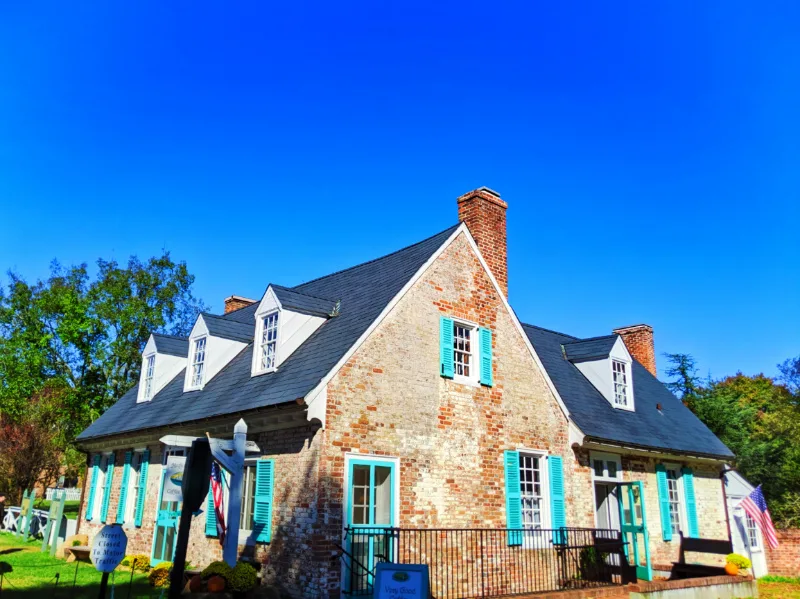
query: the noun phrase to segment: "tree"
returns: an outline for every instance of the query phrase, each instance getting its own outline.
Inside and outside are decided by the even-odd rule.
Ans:
[[[86,264],[65,268],[54,261],[49,279],[30,284],[18,275],[11,273],[6,291],[0,288],[0,413],[6,423],[23,422],[32,398],[49,386],[59,389],[57,409],[65,447],[83,429],[113,403],[137,381],[141,365],[141,352],[151,331],[187,335],[204,305],[191,293],[194,279],[183,262],[175,263],[167,253],[144,262],[132,256],[124,268],[115,261],[98,260],[96,277],[91,277]]]
[[[778,366],[780,373],[779,379],[799,401],[800,399],[800,356],[787,360]]]
[[[700,379],[696,376],[697,370],[695,359],[691,355],[678,353],[674,354],[665,353],[664,355],[671,364],[666,371],[667,376],[675,380],[665,383],[667,388],[683,400],[688,407],[692,408],[697,397],[697,393],[700,386]]]

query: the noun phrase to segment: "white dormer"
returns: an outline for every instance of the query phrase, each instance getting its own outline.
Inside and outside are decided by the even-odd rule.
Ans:
[[[255,313],[255,340],[252,361],[252,376],[273,372],[329,318],[336,315],[339,305],[332,300],[306,295],[290,289],[275,285],[269,285]]]
[[[632,358],[619,334],[611,336],[578,341],[563,345],[565,357],[573,363],[614,408],[631,411],[635,410],[633,381],[632,374]]]
[[[187,365],[187,349],[188,345],[186,339],[152,333],[142,353],[142,364],[137,399],[137,403],[150,401],[160,391]]]
[[[253,340],[253,326],[209,314],[200,314],[189,336],[188,363],[186,369],[184,385],[184,392],[200,390]]]

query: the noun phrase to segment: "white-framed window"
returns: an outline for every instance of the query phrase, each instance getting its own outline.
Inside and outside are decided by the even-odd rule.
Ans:
[[[672,532],[675,536],[680,533],[682,529],[683,515],[684,508],[682,500],[683,495],[681,488],[681,473],[678,467],[666,466],[666,473],[668,496],[668,500],[671,523]]]
[[[258,367],[261,372],[272,370],[276,368],[277,362],[277,352],[279,312],[275,311],[262,317],[259,344],[259,358]]]
[[[477,350],[479,342],[478,338],[478,329],[477,325],[463,321],[453,320],[453,353],[454,379],[462,382],[477,383],[479,374],[478,357]]]
[[[239,530],[240,528],[240,543],[243,537],[246,538],[250,536],[254,528],[255,495],[256,485],[256,465],[255,461],[245,462],[242,483],[241,504]]]
[[[107,476],[108,466],[113,454],[108,453],[102,455],[99,463],[97,484],[95,486],[95,493],[92,517],[94,520],[99,522],[101,515],[103,501],[107,480]]]
[[[156,356],[153,354],[145,358],[145,366],[144,389],[144,399],[147,400],[151,399],[152,394],[155,364],[155,360]]]
[[[202,387],[204,378],[206,347],[207,337],[200,337],[194,341],[193,355],[192,359],[191,384],[192,389]]]
[[[747,541],[750,549],[755,551],[760,550],[759,531],[756,523],[749,513],[744,512],[744,522],[747,535]]]
[[[523,528],[527,530],[538,530],[543,528],[544,512],[544,503],[543,472],[545,465],[545,457],[537,454],[520,453],[519,457],[520,469],[520,486],[522,506],[522,516]]]
[[[620,360],[612,359],[612,372],[614,400],[615,406],[629,408],[629,392],[627,364]]]
[[[590,455],[593,477],[594,481],[618,482],[622,480],[621,457],[616,454],[593,452]]]
[[[134,523],[136,506],[138,502],[140,489],[139,487],[141,466],[143,457],[143,450],[138,450],[133,452],[131,458],[126,499],[124,522],[130,524]]]

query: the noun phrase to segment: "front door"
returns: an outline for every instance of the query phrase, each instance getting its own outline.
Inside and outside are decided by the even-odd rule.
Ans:
[[[186,457],[186,448],[168,448],[165,454],[164,465],[159,495],[159,505],[154,534],[151,564],[155,565],[162,562],[173,562],[179,520],[182,506],[182,502],[173,500],[165,496],[165,491],[167,471],[167,465],[172,457]]]
[[[395,525],[394,514],[395,510],[394,499],[396,480],[395,465],[393,461],[374,459],[354,459],[349,462],[349,487],[347,491],[346,520],[348,528],[347,549],[350,555],[347,576],[347,591],[352,594],[372,594],[374,568],[378,562],[391,560],[392,543],[387,530]]]
[[[652,569],[649,546],[649,535],[646,522],[646,512],[644,502],[643,485],[641,481],[617,483],[617,500],[619,507],[620,526],[628,562],[636,567],[637,578],[648,581],[652,580]]]

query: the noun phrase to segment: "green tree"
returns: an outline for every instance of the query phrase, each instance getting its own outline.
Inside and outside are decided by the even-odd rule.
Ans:
[[[670,390],[685,402],[688,407],[693,408],[700,386],[700,380],[697,376],[697,369],[695,360],[691,355],[678,353],[674,354],[664,354],[670,364],[666,371],[666,375],[673,379],[665,384]]]
[[[142,348],[151,332],[187,335],[203,305],[191,292],[194,279],[183,262],[175,263],[167,252],[143,262],[133,256],[124,267],[114,261],[98,260],[96,275],[91,276],[86,264],[65,268],[54,261],[49,279],[30,284],[16,274],[10,274],[7,289],[0,288],[0,399],[1,413],[6,422],[23,421],[33,397],[47,386],[60,388],[58,408],[63,441],[68,444],[76,435],[134,384],[139,375]]]

